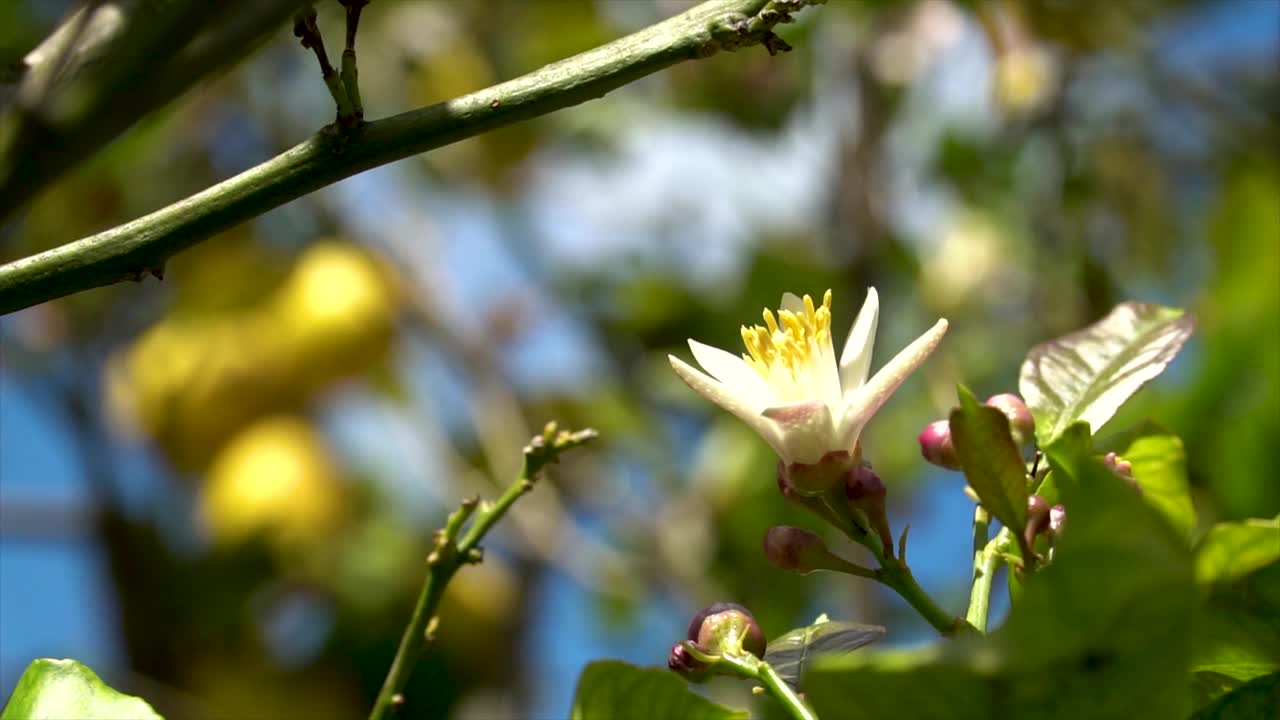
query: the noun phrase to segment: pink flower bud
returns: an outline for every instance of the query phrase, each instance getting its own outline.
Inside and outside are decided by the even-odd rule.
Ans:
[[[766,559],[777,568],[803,574],[826,568],[830,565],[828,549],[821,537],[811,531],[789,526],[772,527],[766,532],[763,544],[763,548]]]
[[[1011,393],[1004,393],[993,396],[986,401],[986,405],[998,409],[1008,417],[1010,424],[1010,430],[1016,446],[1021,447],[1034,438],[1035,425],[1033,415],[1020,397]]]
[[[1123,480],[1141,495],[1143,490],[1136,480],[1131,463],[1123,459],[1114,452],[1108,452],[1104,458],[1104,463],[1115,475]]]
[[[922,456],[930,463],[951,470],[960,470],[961,468],[952,440],[949,421],[944,419],[936,421],[927,426],[918,436]]]
[[[1049,532],[1052,538],[1056,539],[1061,533],[1065,525],[1065,520],[1066,516],[1064,506],[1059,504],[1052,507],[1049,512]]]
[[[1024,537],[1027,547],[1033,546],[1035,537],[1048,529],[1051,511],[1048,502],[1042,497],[1038,495],[1030,495],[1028,499],[1028,511]]]
[[[888,522],[885,504],[887,489],[869,463],[861,462],[845,480],[845,494],[850,506],[862,511],[881,540],[886,556],[893,556],[893,536]]]
[[[756,620],[747,608],[738,604],[721,602],[712,605],[695,615],[689,626],[687,636],[709,655],[737,654],[745,651],[757,657],[763,657],[767,641]]]

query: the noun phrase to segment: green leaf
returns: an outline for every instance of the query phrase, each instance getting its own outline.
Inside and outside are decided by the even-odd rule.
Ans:
[[[811,626],[794,629],[768,643],[768,649],[763,659],[771,665],[780,676],[794,688],[798,687],[799,679],[812,661],[821,655],[840,654],[848,653],[879,640],[887,633],[883,626],[846,622],[831,622],[823,616]]]
[[[1274,673],[1253,680],[1222,696],[1196,713],[1191,720],[1251,720],[1280,717],[1280,673]]]
[[[746,711],[727,708],[706,699],[689,689],[686,682],[671,671],[657,668],[641,668],[618,661],[598,661],[589,664],[580,676],[571,714],[572,720],[649,720],[653,718],[689,718],[693,720],[735,720],[748,718]]]
[[[1187,682],[1190,646],[1188,630],[1197,598],[1190,551],[1153,509],[1092,456],[1087,425],[1080,424],[1064,433],[1063,441],[1046,449],[1067,511],[1066,526],[1051,563],[1025,578],[1023,596],[1004,627],[987,637],[965,635],[919,651],[867,652],[817,660],[805,679],[806,694],[822,718],[989,720],[1002,717],[1111,719],[1185,717],[1191,708]]]
[[[961,405],[952,411],[949,420],[953,443],[968,482],[989,512],[1018,536],[1022,535],[1026,522],[1028,497],[1026,470],[1020,453],[1011,436],[1008,417],[998,409],[981,405],[966,387],[957,386]]]
[[[136,697],[123,694],[109,687],[90,669],[74,660],[41,658],[32,661],[18,681],[8,702],[0,716],[0,720],[59,720],[69,718],[80,720],[161,720],[161,716],[156,713],[146,701]]]
[[[1196,576],[1200,584],[1229,583],[1280,560],[1280,516],[1271,520],[1255,519],[1215,525],[1196,545]]]
[[[1231,583],[1207,586],[1208,597],[1193,626],[1193,654],[1191,668],[1195,674],[1196,686],[1202,697],[1210,698],[1256,677],[1280,671],[1280,563],[1273,563]]]
[[[1160,374],[1176,355],[1193,330],[1193,320],[1181,310],[1143,303],[1125,302],[1117,306],[1102,320],[1081,330],[1037,345],[1030,350],[1021,368],[1019,391],[1035,417],[1037,438],[1042,447],[1052,444],[1073,422],[1084,421],[1096,430],[1101,428],[1124,402],[1144,384]]]
[[[1153,422],[1145,422],[1134,429],[1101,442],[1102,449],[1115,452],[1132,465],[1134,478],[1143,491],[1143,498],[1165,517],[1184,539],[1189,541],[1195,528],[1196,518],[1187,476],[1185,449],[1180,438]]]

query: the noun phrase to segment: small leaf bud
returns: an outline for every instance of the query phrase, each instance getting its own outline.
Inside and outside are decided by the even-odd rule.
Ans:
[[[763,657],[767,641],[758,623],[747,608],[733,603],[716,603],[698,613],[690,623],[687,636],[709,655],[741,655],[744,651],[758,657]]]
[[[918,436],[922,456],[930,463],[951,470],[960,470],[961,466],[953,444],[948,420],[937,420],[927,426]]]
[[[1032,413],[1020,397],[1011,393],[1004,393],[993,396],[986,401],[986,405],[998,409],[1009,418],[1011,434],[1016,445],[1021,448],[1034,437],[1035,424]]]

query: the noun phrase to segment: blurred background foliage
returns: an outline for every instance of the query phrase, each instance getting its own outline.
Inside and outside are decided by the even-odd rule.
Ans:
[[[503,522],[480,566],[463,570],[449,588],[439,641],[407,689],[414,717],[563,717],[580,667],[605,655],[656,666],[697,608],[719,599],[747,603],[772,637],[825,611],[837,619],[885,623],[892,643],[920,642],[931,631],[895,598],[849,578],[789,576],[766,565],[758,547],[768,526],[813,525],[777,497],[773,458],[753,435],[688,392],[668,369],[668,352],[687,357],[686,337],[726,347],[784,291],[835,292],[835,323],[850,323],[870,284],[883,298],[877,366],[941,315],[952,321],[944,346],[870,424],[862,443],[889,488],[894,527],[912,524],[909,556],[923,584],[958,611],[967,593],[970,508],[959,480],[920,461],[914,434],[952,407],[958,380],[982,396],[1016,389],[1018,366],[1030,345],[1095,320],[1124,298],[1191,308],[1199,331],[1172,370],[1128,406],[1110,429],[1151,416],[1183,437],[1203,521],[1280,513],[1280,489],[1270,469],[1280,431],[1279,3],[1266,0],[1024,2],[829,2],[781,30],[796,51],[773,58],[759,48],[681,65],[591,103],[363,174],[274,211],[174,258],[163,280],[95,289],[0,320],[0,691],[7,694],[31,657],[74,656],[171,717],[362,717],[380,685],[420,583],[429,532],[464,495],[492,494],[519,470],[521,446],[546,419],[599,428],[603,441],[566,461]],[[6,261],[107,228],[179,199],[294,145],[333,117],[313,60],[282,27],[267,46],[153,115],[77,167],[0,227],[0,256]],[[376,118],[478,89],[657,21],[689,5],[681,0],[478,0],[468,3],[377,0],[365,12],[358,45],[366,113]],[[12,66],[57,24],[69,2],[20,0],[0,5],[0,65]],[[316,8],[331,47],[341,43],[341,7],[328,1]]]

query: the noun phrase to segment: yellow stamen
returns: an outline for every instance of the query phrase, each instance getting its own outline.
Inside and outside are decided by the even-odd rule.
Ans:
[[[743,355],[744,360],[768,380],[774,368],[787,370],[794,379],[798,371],[809,366],[815,354],[823,347],[830,344],[830,330],[832,293],[827,289],[821,307],[816,307],[811,297],[807,294],[803,297],[804,309],[802,313],[779,309],[776,320],[771,310],[765,309],[762,316],[766,325],[743,326],[740,331],[748,354]]]

